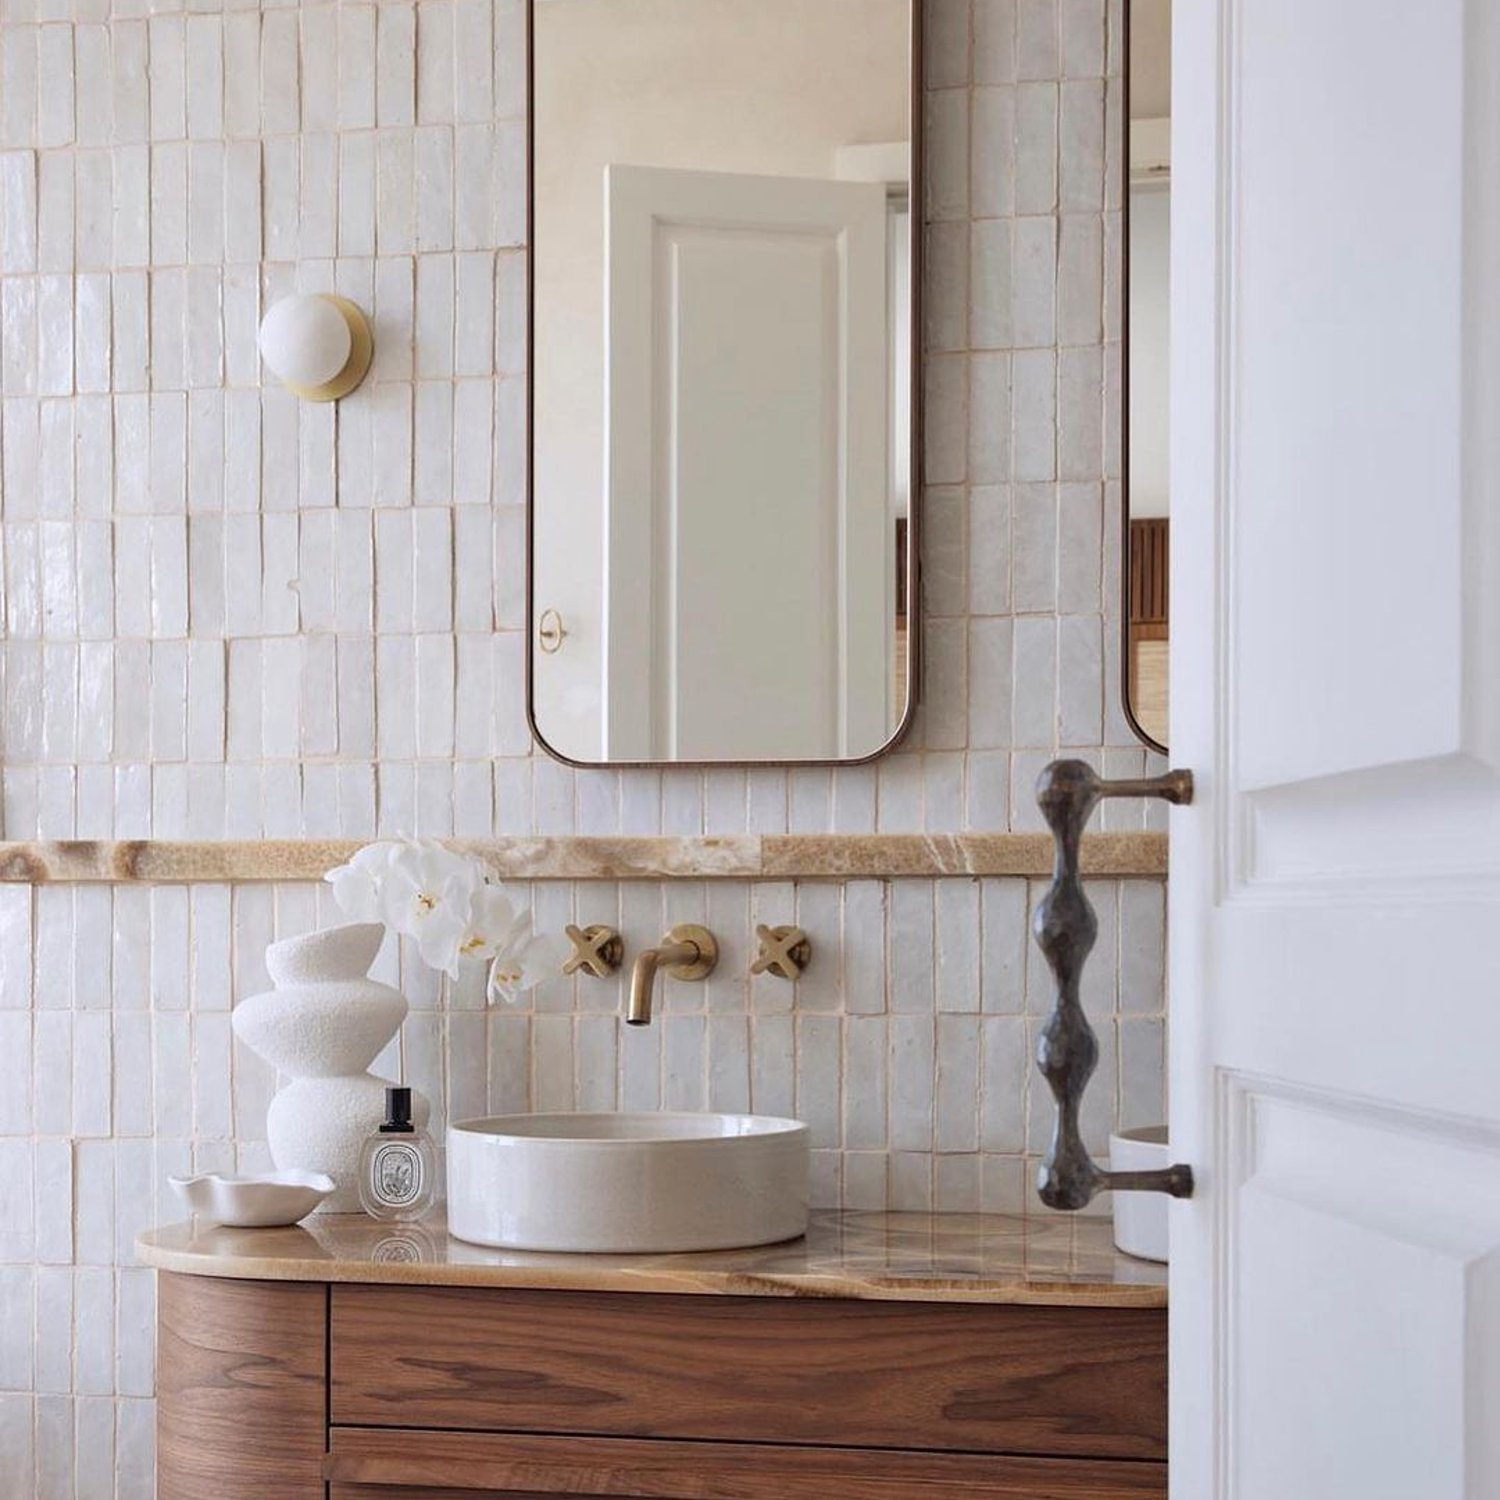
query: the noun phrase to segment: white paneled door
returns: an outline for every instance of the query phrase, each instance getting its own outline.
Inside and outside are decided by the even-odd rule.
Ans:
[[[884,184],[613,166],[608,171],[605,755],[624,760],[800,759],[872,754],[890,734],[896,530],[889,503],[887,196]]]
[[[1172,1493],[1182,1500],[1474,1500],[1500,1495],[1500,6],[1476,0],[1195,0],[1175,6],[1173,132],[1173,760],[1197,775],[1196,804],[1174,812],[1171,881],[1173,1154],[1195,1166],[1198,1194],[1172,1209]]]

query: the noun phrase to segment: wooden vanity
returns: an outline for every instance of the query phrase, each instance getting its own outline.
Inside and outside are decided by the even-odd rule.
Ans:
[[[1145,1500],[1166,1495],[1166,1293],[1163,1269],[1115,1254],[1106,1221],[825,1212],[804,1241],[759,1250],[663,1257],[554,1256],[490,1251],[449,1240],[440,1222],[398,1230],[358,1217],[314,1219],[307,1228],[255,1231],[171,1227],[142,1237],[141,1259],[159,1269],[158,1500],[536,1500],[557,1495],[625,1500]]]

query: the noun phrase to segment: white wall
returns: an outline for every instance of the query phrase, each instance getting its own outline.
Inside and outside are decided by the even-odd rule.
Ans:
[[[835,176],[834,153],[842,145],[907,140],[910,135],[910,21],[908,0],[641,0],[548,0],[537,10],[537,408],[536,460],[539,608],[558,607],[572,631],[563,651],[544,659],[538,681],[539,720],[560,752],[585,761],[599,759],[603,625],[604,171],[609,163],[818,178]]]
[[[4,573],[0,790],[8,838],[647,832],[1037,828],[1031,789],[1041,763],[1064,748],[1126,775],[1145,769],[1115,704],[1115,359],[1100,330],[1120,290],[1103,275],[1119,205],[1105,202],[1104,24],[1094,0],[935,0],[929,38],[927,700],[908,746],[875,766],[828,772],[571,772],[532,752],[522,715],[522,51],[518,0],[438,0],[172,9],[155,0],[3,0],[0,13],[0,531]],[[1048,1120],[1030,1053],[1048,998],[1026,935],[1025,881],[535,887],[542,922],[618,920],[635,944],[700,911],[725,938],[727,957],[710,987],[668,995],[660,1026],[621,1033],[611,986],[559,982],[517,1013],[447,1005],[409,962],[407,1050],[416,1079],[447,1109],[744,1099],[813,1116],[819,1200],[861,1206],[1020,1208]],[[230,1039],[228,1008],[261,984],[264,943],[328,917],[305,885],[10,888],[0,903],[0,1436],[8,1498],[146,1500],[151,1457],[151,1278],[131,1264],[135,1228],[176,1211],[158,1194],[167,1170],[263,1163],[264,1106],[275,1080]],[[1091,1097],[1093,1130],[1161,1115],[1163,893],[1148,882],[1100,888],[1101,939],[1087,978],[1105,1057]],[[374,309],[380,347],[373,382],[337,409],[301,407],[259,383],[253,332],[262,299],[297,283],[341,287]],[[817,958],[799,990],[746,978],[753,921],[802,921]]]

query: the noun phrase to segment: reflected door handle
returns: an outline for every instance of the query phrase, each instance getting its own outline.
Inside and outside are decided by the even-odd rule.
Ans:
[[[1132,1172],[1105,1172],[1093,1161],[1083,1141],[1079,1123],[1081,1100],[1098,1061],[1098,1044],[1080,1001],[1081,974],[1097,935],[1097,918],[1085,891],[1080,871],[1081,832],[1101,799],[1120,797],[1152,797],[1183,806],[1193,801],[1192,773],[1175,769],[1158,778],[1105,782],[1084,761],[1060,760],[1047,765],[1039,778],[1036,797],[1056,843],[1053,882],[1034,917],[1033,931],[1057,982],[1056,1006],[1039,1041],[1037,1061],[1057,1104],[1057,1119],[1051,1146],[1039,1173],[1038,1189],[1042,1202],[1055,1209],[1074,1211],[1084,1208],[1098,1192],[1109,1190],[1161,1192],[1180,1199],[1192,1196],[1192,1168],[1178,1163],[1163,1169]]]
[[[545,654],[555,654],[561,649],[562,644],[568,633],[564,626],[562,617],[555,608],[544,609],[538,619],[537,630],[538,647]]]

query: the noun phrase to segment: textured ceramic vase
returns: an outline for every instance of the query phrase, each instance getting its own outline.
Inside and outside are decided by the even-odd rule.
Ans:
[[[383,1119],[385,1080],[367,1069],[395,1035],[409,1008],[400,992],[367,976],[385,934],[380,924],[350,924],[272,944],[266,952],[267,969],[275,988],[242,1001],[233,1011],[234,1032],[289,1080],[273,1098],[267,1114],[267,1140],[276,1167],[326,1173],[335,1180],[335,1191],[321,1206],[327,1212],[359,1211],[358,1170],[361,1146]],[[427,1101],[413,1093],[414,1115],[420,1125],[426,1123]]]

